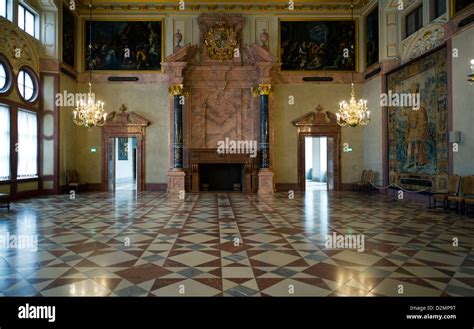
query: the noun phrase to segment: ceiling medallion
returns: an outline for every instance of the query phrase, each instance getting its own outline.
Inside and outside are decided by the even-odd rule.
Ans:
[[[234,51],[238,45],[236,32],[233,28],[225,26],[224,21],[218,21],[215,27],[211,27],[204,35],[205,43],[208,49],[208,54],[210,59],[217,60],[232,60],[234,56]]]

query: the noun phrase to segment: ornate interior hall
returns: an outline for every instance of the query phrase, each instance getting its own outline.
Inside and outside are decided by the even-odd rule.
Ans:
[[[131,0],[0,0],[0,296],[125,296],[315,297],[350,296],[429,297],[474,296],[474,108],[474,4],[472,0],[239,0]]]

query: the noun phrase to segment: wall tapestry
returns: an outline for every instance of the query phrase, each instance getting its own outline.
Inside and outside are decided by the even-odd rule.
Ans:
[[[407,95],[420,94],[418,107],[408,106],[388,106],[389,157],[389,168],[391,177],[399,177],[418,178],[431,181],[433,185],[433,190],[445,189],[448,171],[448,132],[447,127],[448,123],[446,47],[437,51],[404,66],[387,76],[387,93],[392,97]]]
[[[355,21],[346,20],[344,21],[316,21],[312,20],[298,21],[286,21],[282,20],[280,23],[280,59],[282,63],[282,70],[352,70],[354,57],[353,52],[352,45],[356,45],[356,25]],[[349,50],[348,56],[344,56],[344,48]]]
[[[162,58],[162,21],[92,21],[92,70],[160,70]],[[86,32],[85,49],[88,49],[89,39],[89,22],[86,22]],[[88,67],[89,51],[86,50],[85,67]]]
[[[63,47],[62,58],[63,62],[73,67],[75,66],[75,17],[73,13],[69,9],[67,6],[63,6],[63,30],[62,49]]]
[[[366,58],[366,67],[369,67],[379,61],[379,30],[378,9],[377,5],[369,14],[365,19],[365,40],[366,50],[365,54]]]

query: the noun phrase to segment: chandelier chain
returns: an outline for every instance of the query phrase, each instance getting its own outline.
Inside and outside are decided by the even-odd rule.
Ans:
[[[95,126],[103,126],[107,118],[107,114],[104,110],[104,103],[100,101],[96,101],[94,93],[92,91],[92,71],[93,67],[92,52],[92,0],[89,0],[89,43],[88,47],[89,55],[89,62],[88,66],[89,74],[88,91],[86,99],[81,99],[78,103],[74,112],[74,116],[73,120],[76,125],[89,127],[89,129]]]
[[[340,108],[336,115],[337,119],[337,123],[341,126],[348,126],[355,127],[361,125],[367,125],[370,120],[370,110],[368,112],[367,101],[363,99],[356,101],[355,94],[354,76],[355,72],[355,46],[353,43],[351,46],[351,64],[352,68],[351,75],[351,97],[349,102],[344,101],[340,102]],[[351,2],[351,20],[353,24],[353,36],[355,36],[355,30],[354,9],[353,0]]]

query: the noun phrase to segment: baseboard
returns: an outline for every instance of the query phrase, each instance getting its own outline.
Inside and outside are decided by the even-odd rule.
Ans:
[[[80,192],[95,192],[102,191],[102,187],[101,183],[83,183],[85,184],[81,185]],[[62,194],[67,194],[69,193],[67,185],[62,185],[61,187],[60,185],[59,193]]]
[[[87,192],[95,192],[102,191],[102,185],[99,183],[88,183],[84,185]]]
[[[296,183],[275,183],[277,192],[287,192],[291,190],[296,191],[298,191],[298,184]]]
[[[276,186],[276,190],[279,192],[286,192],[290,190],[297,191],[299,190],[299,187],[297,183],[277,183]],[[342,183],[341,186],[341,190],[344,191],[352,191],[354,183]]]
[[[353,191],[354,189],[354,183],[342,183],[341,186],[341,191]]]
[[[23,191],[14,193],[10,198],[11,200],[15,200],[26,199],[41,196],[41,191],[37,190],[31,190],[27,191]]]
[[[166,191],[167,189],[167,184],[165,183],[146,183],[145,186],[145,190],[148,191]],[[88,192],[93,192],[102,191],[102,185],[99,183],[89,183],[85,184],[85,191]],[[68,186],[64,185],[60,187],[60,191],[62,191],[62,193],[67,193],[67,187]]]
[[[386,196],[390,198],[396,199],[396,200],[401,202],[406,201],[418,203],[427,204],[428,205],[430,197],[430,195],[429,194],[425,192],[417,193],[403,192],[403,194],[398,194],[400,193],[398,192],[402,190],[390,188],[387,193]]]
[[[148,191],[166,191],[167,189],[167,183],[146,183],[145,186],[145,190]]]
[[[56,195],[59,193],[55,193],[57,192],[53,189],[49,189],[47,190],[43,190],[41,191],[41,195],[51,196],[52,195]]]

